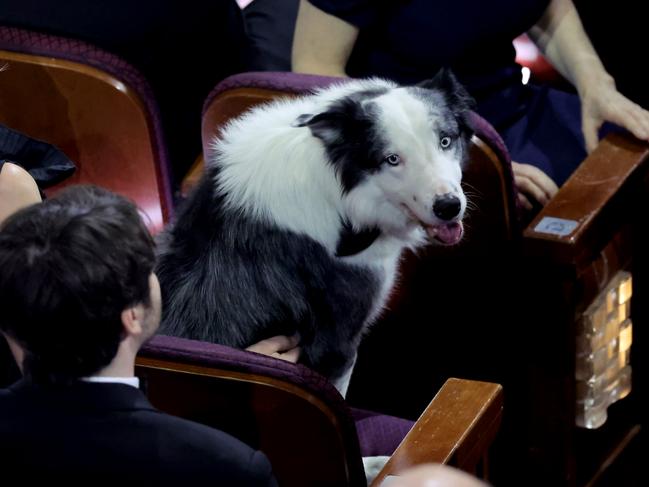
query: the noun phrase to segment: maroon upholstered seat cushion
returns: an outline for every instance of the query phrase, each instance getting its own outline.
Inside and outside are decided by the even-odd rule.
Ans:
[[[391,456],[409,431],[414,426],[414,421],[408,420],[361,409],[352,408],[351,412],[355,422],[360,445],[361,453],[363,457],[372,456]]]
[[[264,355],[216,344],[168,336],[158,335],[151,339],[140,351],[140,356],[177,361],[187,364],[191,364],[238,372],[261,375],[283,380],[296,385],[324,401],[334,412],[338,421],[355,422],[362,454],[363,456],[390,455],[396,448],[414,423],[407,420],[359,409],[350,409],[333,385],[323,377],[305,366],[291,363]]]

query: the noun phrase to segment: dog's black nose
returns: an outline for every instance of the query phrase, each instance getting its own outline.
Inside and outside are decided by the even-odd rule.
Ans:
[[[443,220],[450,220],[456,217],[460,213],[461,207],[460,199],[456,196],[449,193],[440,196],[436,198],[433,207],[434,214],[439,218]]]

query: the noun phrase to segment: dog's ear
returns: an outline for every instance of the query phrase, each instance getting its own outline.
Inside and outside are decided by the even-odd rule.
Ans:
[[[308,126],[311,121],[314,117],[316,115],[310,114],[303,114],[299,116],[298,116],[292,124],[293,127],[303,127]]]
[[[475,101],[449,68],[441,68],[434,78],[420,82],[417,86],[422,88],[439,91],[445,98],[451,110],[463,127],[470,130],[470,117],[469,113],[475,108]]]
[[[308,127],[313,135],[325,142],[333,141],[339,137],[340,129],[343,119],[342,115],[338,112],[330,110],[316,114],[303,114],[298,117],[293,124],[293,126],[300,127]]]
[[[334,144],[346,140],[354,139],[364,132],[373,117],[373,104],[364,101],[354,96],[347,96],[333,103],[324,111],[314,115],[308,114],[299,115],[292,125],[299,127],[308,127],[313,135],[327,144]]]
[[[341,138],[342,134],[360,120],[362,119],[363,110],[359,103],[350,99],[345,99],[335,104],[325,111],[314,115],[310,114],[305,114],[301,115],[294,121],[293,126],[300,127],[308,127],[314,136],[326,143],[331,143]]]

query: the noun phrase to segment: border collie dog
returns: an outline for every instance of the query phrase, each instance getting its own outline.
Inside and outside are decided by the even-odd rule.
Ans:
[[[207,161],[206,173],[161,239],[157,272],[162,286],[164,305],[161,333],[243,348],[272,335],[299,333],[302,352],[300,361],[329,378],[344,395],[360,339],[385,304],[395,279],[399,257],[405,248],[414,249],[432,241],[447,245],[456,244],[463,235],[462,219],[467,203],[461,187],[461,171],[470,132],[468,118],[471,99],[449,71],[443,71],[434,79],[417,86],[401,87],[381,79],[346,81],[300,99],[281,100],[255,108],[229,124],[214,145],[214,156]]]

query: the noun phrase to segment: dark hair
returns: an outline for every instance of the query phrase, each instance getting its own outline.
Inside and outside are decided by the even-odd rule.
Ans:
[[[110,363],[115,356],[123,334],[122,311],[138,303],[149,304],[150,293],[149,278],[154,265],[154,244],[134,204],[121,196],[93,186],[77,186],[61,192],[57,197],[21,210],[7,219],[0,229],[0,329],[18,342],[25,350],[24,373],[37,383],[65,383],[95,373]]]

